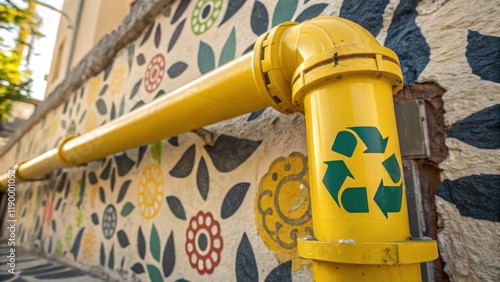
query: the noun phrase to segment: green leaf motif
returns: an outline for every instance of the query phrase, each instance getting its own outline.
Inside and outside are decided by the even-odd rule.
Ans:
[[[207,44],[202,41],[200,43],[198,55],[198,66],[201,74],[204,74],[214,69],[215,67],[215,56],[213,51],[211,47]]]
[[[122,210],[120,214],[124,217],[128,216],[133,210],[135,207],[131,202],[128,202],[123,206]]]
[[[151,152],[153,159],[157,161],[160,165],[161,164],[161,160],[162,150],[163,145],[162,141],[156,141],[151,144]]]
[[[219,60],[219,64],[218,65],[220,66],[234,59],[236,50],[236,38],[235,29],[234,26],[226,42],[223,47]]]
[[[279,0],[275,8],[273,15],[272,21],[272,25],[273,27],[287,21],[291,21],[294,14],[298,6],[298,0]]]
[[[164,281],[161,273],[159,269],[153,265],[148,264],[147,267],[148,272],[150,280],[150,281],[155,282]]]
[[[159,236],[156,228],[154,224],[153,225],[150,237],[150,250],[153,257],[157,262],[160,262],[160,257],[161,249]]]

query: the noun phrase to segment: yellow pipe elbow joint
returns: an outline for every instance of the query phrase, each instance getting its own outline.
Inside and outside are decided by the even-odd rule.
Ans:
[[[420,262],[437,259],[437,242],[430,240],[411,240],[402,171],[402,165],[392,97],[403,85],[403,76],[397,56],[393,51],[380,45],[370,33],[360,26],[350,21],[335,17],[319,17],[303,23],[283,23],[260,37],[254,47],[253,66],[254,77],[262,96],[277,110],[283,113],[303,112],[305,117],[308,146],[311,195],[311,209],[313,221],[314,238],[298,238],[298,252],[300,256],[313,260],[314,281],[421,281]]]

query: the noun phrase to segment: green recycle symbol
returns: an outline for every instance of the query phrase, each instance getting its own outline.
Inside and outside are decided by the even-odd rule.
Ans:
[[[331,150],[348,158],[352,157],[358,142],[356,135],[358,136],[367,148],[363,153],[370,154],[384,153],[386,148],[389,137],[383,138],[377,127],[370,126],[361,126],[357,127],[349,127],[345,130],[338,133],[335,139]],[[325,186],[336,203],[340,208],[339,197],[339,193],[347,177],[356,179],[343,160],[334,160],[330,161],[326,161],[327,167],[323,180]],[[374,200],[387,219],[389,213],[400,212],[402,203],[402,182],[396,186],[386,186],[381,178]],[[342,206],[347,212],[354,213],[365,213],[369,212],[367,192],[366,187],[346,187],[341,195],[340,199]],[[389,175],[393,183],[398,183],[401,179],[401,173],[398,161],[394,153],[381,163]]]

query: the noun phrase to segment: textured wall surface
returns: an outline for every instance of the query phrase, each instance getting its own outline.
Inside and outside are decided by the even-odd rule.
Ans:
[[[112,279],[124,279],[184,281],[311,281],[310,262],[299,258],[296,253],[296,237],[312,234],[304,118],[298,114],[284,116],[269,108],[206,127],[204,133],[185,133],[93,162],[83,167],[59,170],[47,181],[19,184],[17,199],[19,223],[18,237],[21,244],[28,246],[38,245],[47,253],[74,265]],[[437,190],[436,202],[440,228],[439,245],[446,271],[452,281],[493,281],[500,276],[500,225],[499,221],[500,127],[498,115],[500,99],[499,70],[500,5],[494,1],[377,0],[309,1],[180,0],[165,9],[143,32],[139,38],[121,50],[105,70],[88,80],[28,131],[1,159],[0,168],[5,171],[16,162],[31,158],[52,148],[65,136],[82,134],[134,110],[251,50],[258,36],[283,21],[303,21],[318,15],[339,15],[362,24],[382,43],[396,51],[401,61],[407,85],[431,80],[445,89],[444,101],[448,156],[441,165],[443,182]]]

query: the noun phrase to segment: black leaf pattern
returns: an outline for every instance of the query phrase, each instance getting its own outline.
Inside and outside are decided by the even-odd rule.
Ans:
[[[173,18],[172,16],[171,24],[174,24],[183,14],[186,10],[191,0],[181,0],[179,4],[179,5],[174,13]]]
[[[127,190],[131,183],[131,180],[128,180],[124,182],[121,187],[118,195],[117,204],[121,202],[124,198],[126,194]]]
[[[104,81],[107,80],[108,77],[110,73],[113,66],[113,60],[106,68],[105,70],[103,79]]]
[[[84,227],[82,228],[81,228],[76,237],[72,247],[70,251],[70,253],[72,253],[75,260],[77,259],[80,247],[80,245],[84,229],[86,228]]]
[[[60,207],[61,201],[62,203],[62,198],[59,198],[57,201],[55,209],[55,211],[58,211]],[[22,214],[23,218],[26,211],[26,208],[23,212],[23,216]]]
[[[292,282],[291,269],[292,265],[292,261],[288,261],[286,262],[281,264],[277,267],[272,270],[267,277],[266,276],[265,282]]]
[[[106,180],[109,178],[111,170],[111,158],[109,158],[107,163],[105,167],[101,173],[100,176],[101,179]]]
[[[125,232],[122,230],[121,230],[117,232],[117,235],[120,246],[123,248],[127,247],[129,245],[129,241],[127,236]]]
[[[207,166],[205,161],[203,157],[202,157],[199,164],[197,172],[197,178],[196,176],[197,186],[198,190],[202,198],[203,198],[206,202],[209,191],[209,174]]]
[[[116,181],[116,170],[114,167],[112,170],[110,182],[111,186],[110,184],[111,192],[115,191],[114,190],[114,189]]]
[[[168,141],[171,145],[176,147],[179,146],[178,137],[176,136],[169,138]]]
[[[100,187],[99,190],[99,196],[102,203],[104,204],[106,203],[105,196],[105,192],[103,187]]]
[[[164,90],[159,90],[153,99],[156,99],[160,97],[166,93]]]
[[[179,178],[183,178],[188,176],[191,172],[193,170],[195,157],[195,145],[191,145],[193,146],[189,147],[171,171],[169,172],[171,176]]]
[[[155,32],[154,43],[157,48],[158,48],[161,41],[161,25],[159,22]]]
[[[154,21],[149,27],[144,36],[140,44],[141,47],[149,38],[153,30],[155,23]]]
[[[133,273],[140,274],[145,272],[145,270],[142,264],[140,263],[135,263],[131,268],[132,272],[133,271],[135,272]]]
[[[98,111],[101,115],[105,115],[107,112],[107,108],[105,103],[102,99],[98,99],[96,103],[96,106]]]
[[[109,254],[108,262],[108,266],[112,271],[114,268],[114,245],[112,245],[111,250]]]
[[[148,145],[144,145],[140,147],[139,146],[138,158],[136,167],[138,167],[142,160],[147,150]]]
[[[145,103],[145,102],[141,100],[142,101],[137,102],[132,108],[131,111],[132,111],[144,105]]]
[[[169,277],[171,275],[175,265],[175,258],[176,260],[175,252],[174,235],[172,230],[171,232],[168,239],[164,249],[163,256],[162,264],[163,272],[165,277]]]
[[[478,148],[487,149],[500,149],[500,104],[497,104],[490,107],[485,108],[455,123],[448,131],[448,136],[459,139],[461,141]]]
[[[263,110],[259,110],[251,113],[248,118],[247,121],[251,121],[256,119],[262,115],[264,113],[265,109],[261,109]]]
[[[96,176],[95,172],[90,172],[89,175],[88,174],[90,184],[94,185],[95,184],[98,182],[97,176]]]
[[[267,10],[265,6],[259,1],[255,1],[254,4],[252,11],[251,18],[251,26],[252,30],[255,34],[259,36],[265,32],[267,31],[269,22],[269,15]]]
[[[299,14],[295,20],[297,22],[303,22],[303,21],[311,19],[320,15],[328,5],[329,4],[323,3],[319,3],[321,4],[316,4],[309,7]]]
[[[167,52],[170,52],[178,40],[183,29],[186,21],[186,19],[182,20],[176,28],[169,42]]]
[[[168,205],[173,214],[178,218],[184,220],[186,220],[186,216],[184,208],[181,202],[177,197],[173,196],[167,196],[166,199]]]
[[[108,88],[108,87],[107,83],[106,85],[104,85],[99,94],[99,96],[103,96],[106,92]]]
[[[137,247],[138,253],[142,260],[143,259],[145,258],[146,243],[145,240],[141,227],[139,227],[138,234],[138,240]]]
[[[179,76],[187,69],[188,65],[185,63],[181,61],[174,63],[167,71],[168,76],[173,79]]]
[[[95,213],[94,212],[91,216],[92,223],[95,225],[98,225],[99,223],[99,219],[97,214]]]
[[[65,171],[59,179],[58,184],[56,190],[57,192],[61,192],[64,188],[64,184],[66,183],[67,178],[67,174]]]
[[[142,77],[134,86],[130,95],[130,99],[132,99],[137,93],[140,87],[142,82]]]
[[[110,114],[110,120],[114,120],[116,116],[116,111],[115,104],[113,101],[112,104]]]
[[[250,185],[250,183],[238,183],[229,190],[225,197],[223,201],[221,212],[221,218],[226,219],[233,215],[239,208],[243,202],[244,199]]]
[[[227,9],[222,21],[219,25],[219,27],[231,18],[243,5],[246,1],[247,0],[229,0],[227,7]]]
[[[120,177],[124,176],[128,173],[129,173],[135,164],[135,163],[132,159],[128,157],[126,153],[122,153],[124,154],[115,155],[115,161],[117,165],[118,173],[118,174]]]
[[[256,262],[252,247],[249,241],[246,233],[245,232],[240,243],[237,250],[236,261],[236,277],[237,281],[243,281],[248,282],[258,281],[258,271]]]
[[[244,139],[242,139],[226,135],[220,135],[214,145],[215,146],[205,145],[204,147],[211,158],[214,165],[219,172],[229,172],[235,169],[251,156],[263,141],[255,141]]]
[[[102,267],[103,265],[104,267],[105,263],[106,258],[104,245],[101,241],[100,252],[100,263]]]

